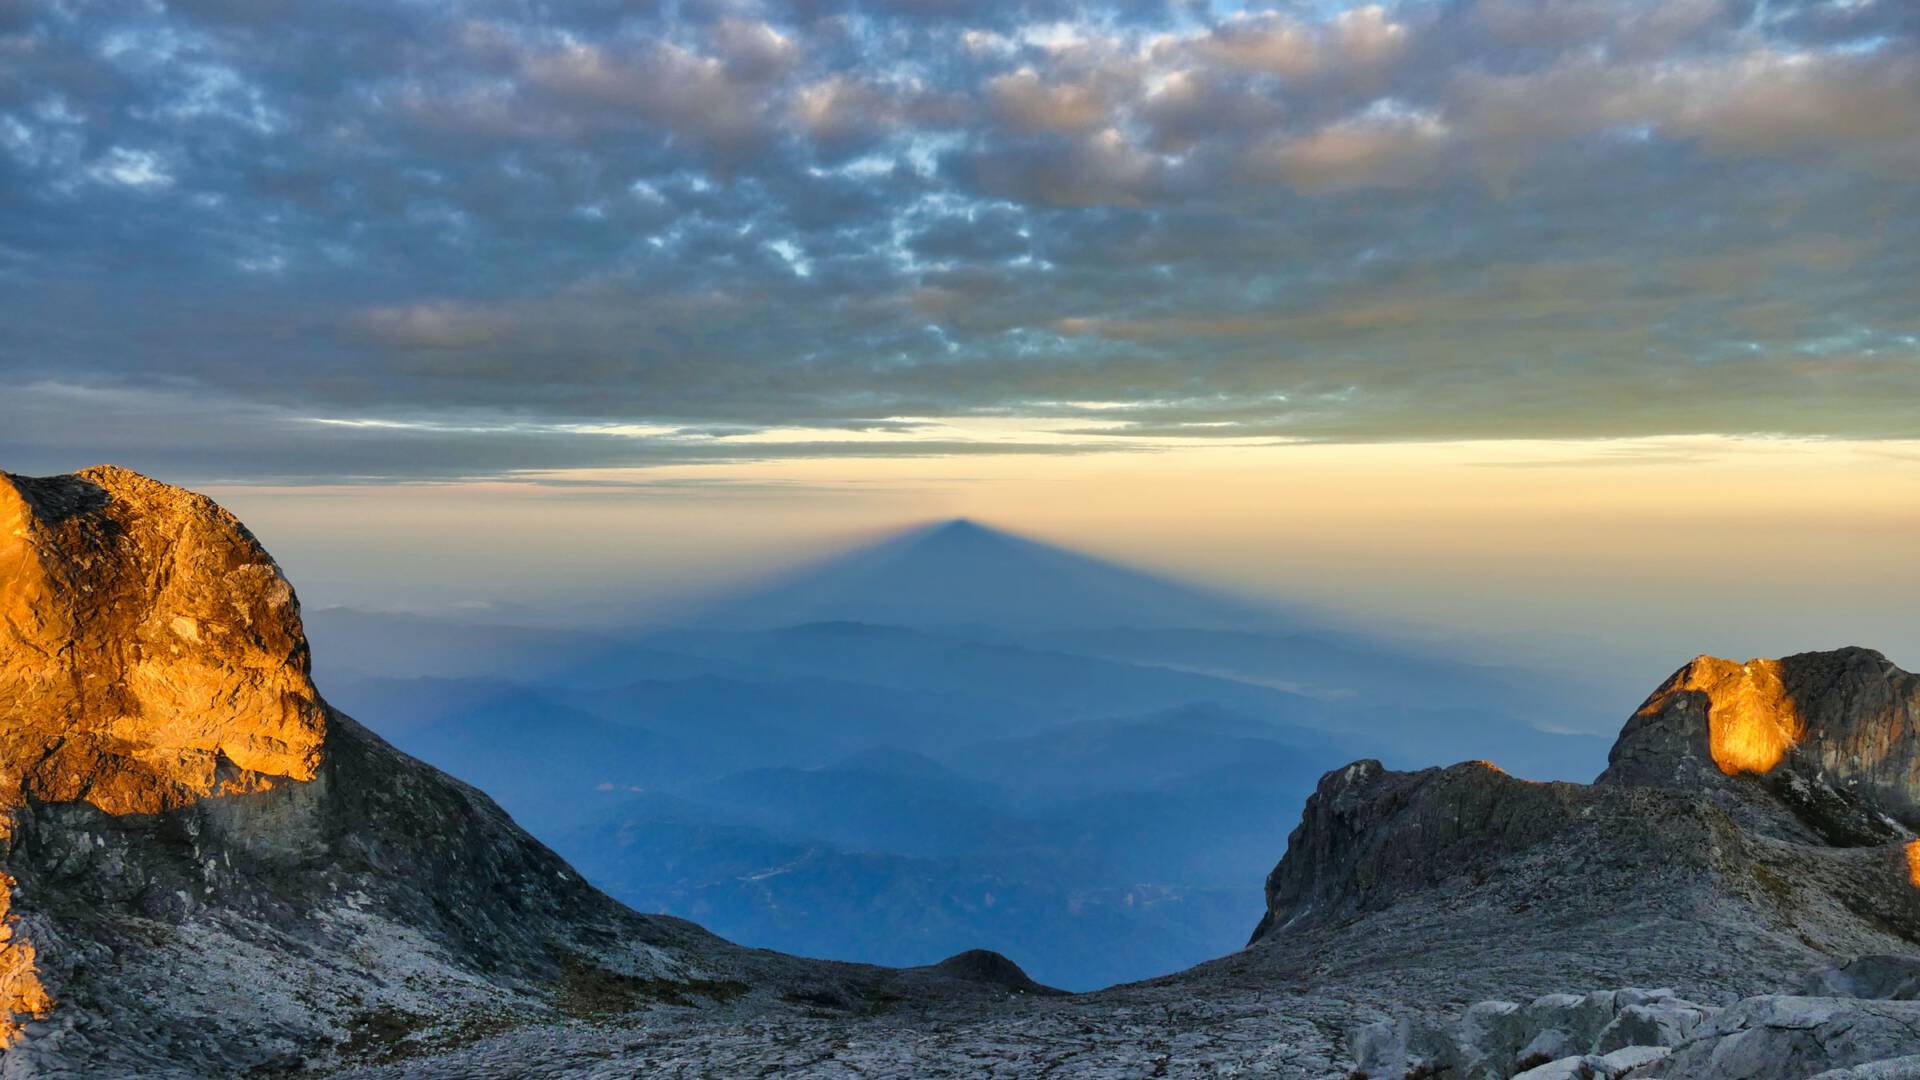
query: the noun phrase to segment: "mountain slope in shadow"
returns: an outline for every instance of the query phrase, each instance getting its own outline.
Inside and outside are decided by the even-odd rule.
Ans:
[[[986,627],[1035,631],[1140,626],[1276,630],[1293,624],[1296,618],[1278,609],[1241,601],[1195,586],[961,519],[919,528],[729,597],[688,620],[695,625],[736,629],[763,629],[819,622],[859,622],[923,628]]]

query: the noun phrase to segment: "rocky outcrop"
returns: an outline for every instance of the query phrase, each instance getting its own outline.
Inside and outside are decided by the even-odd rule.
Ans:
[[[1578,994],[1549,994],[1524,1004],[1493,1000],[1474,1004],[1455,1020],[1436,1022],[1402,1018],[1361,1027],[1351,1037],[1358,1071],[1370,1077],[1444,1076],[1467,1080],[1501,1080],[1523,1074],[1538,1080],[1551,1076],[1590,1078],[1622,1076],[1660,1060],[1720,1010],[1679,999],[1671,989],[1626,989]]]
[[[1537,1077],[1646,1075],[1647,1066],[1602,1058],[1635,1045],[1673,1048],[1657,1076],[1714,1076],[1736,1046],[1762,1046],[1807,1066],[1850,1067],[1872,1058],[1834,1052],[1818,1062],[1758,1005],[1721,1021],[1715,1009],[1731,1000],[1811,989],[1824,1001],[1901,996],[1920,955],[1920,876],[1914,873],[1920,682],[1869,650],[1847,649],[1743,664],[1701,657],[1668,680],[1626,723],[1605,774],[1593,785],[1527,783],[1482,762],[1402,773],[1365,760],[1324,776],[1267,883],[1268,906],[1246,964],[1312,979],[1347,978],[1391,985],[1408,1002],[1432,991],[1427,973],[1450,961],[1461,983],[1537,992],[1527,1004],[1488,1000],[1452,1021],[1415,1006],[1359,1035],[1354,1048],[1368,1074],[1506,1077],[1533,1067]],[[1616,976],[1676,987],[1699,1006],[1674,997],[1619,1007],[1615,999],[1567,998],[1544,974],[1580,971],[1569,957]],[[1837,1013],[1897,1036],[1903,1009],[1875,1004]],[[1709,1052],[1693,1043],[1707,1019],[1746,1027],[1716,1029],[1726,1048]]]
[[[1307,804],[1300,824],[1288,838],[1287,855],[1267,880],[1268,914],[1254,933],[1255,939],[1302,919],[1337,920],[1387,905],[1406,891],[1432,884],[1441,877],[1484,868],[1561,833],[1578,812],[1577,786],[1560,784],[1535,784],[1514,779],[1488,762],[1471,762],[1449,768],[1407,773],[1385,770],[1378,761],[1364,760],[1325,775]]]
[[[0,849],[15,843],[16,818],[28,801],[87,804],[112,815],[157,813],[222,791],[262,791],[281,781],[314,779],[326,730],[325,712],[308,675],[306,649],[292,590],[251,534],[210,501],[117,468],[101,467],[73,476],[37,480],[0,473]],[[17,1017],[45,1016],[53,1001],[40,976],[40,949],[13,909],[14,877],[0,875],[0,1046],[18,1038]]]
[[[1806,996],[1863,998],[1889,1000],[1920,1000],[1920,952],[1913,955],[1872,955],[1857,957],[1845,963],[1816,972],[1801,985],[1799,993]]]
[[[1614,746],[1599,784],[1709,789],[1743,779],[1759,781],[1805,823],[1833,844],[1865,846],[1909,839],[1920,827],[1920,678],[1901,670],[1872,649],[1849,648],[1741,663],[1702,656],[1680,669],[1635,712]]]
[[[1913,826],[1920,823],[1920,681],[1867,649],[1847,649],[1743,664],[1701,657],[1668,680],[1629,720],[1611,754],[1609,769],[1592,785],[1527,783],[1483,761],[1410,773],[1385,770],[1377,761],[1360,761],[1323,776],[1267,885],[1268,909],[1254,940],[1305,922],[1331,923],[1390,906],[1410,894],[1464,878],[1480,881],[1511,877],[1517,860],[1539,849],[1565,854],[1574,866],[1594,860],[1664,872],[1692,866],[1703,874],[1756,878],[1780,899],[1804,881],[1849,865],[1864,876],[1852,884],[1832,883],[1864,915],[1915,931],[1910,905],[1920,882]],[[1864,849],[1856,858],[1833,854],[1835,849]]]
[[[11,808],[27,798],[50,802],[85,802],[111,814],[154,813],[222,791],[262,790],[282,780],[313,780],[326,733],[326,714],[308,674],[307,650],[293,591],[272,560],[240,523],[209,500],[118,468],[99,467],[71,476],[35,480],[0,473],[0,806]]]
[[[1438,1023],[1382,1022],[1353,1033],[1357,1072],[1371,1078],[1446,1077],[1462,1080],[1618,1080],[1659,1077],[1669,1080],[1798,1080],[1837,1071],[1854,1076],[1899,1076],[1907,1052],[1920,1046],[1920,1005],[1907,1001],[1768,995],[1747,998],[1723,1008],[1682,1000],[1671,990],[1623,990],[1549,995],[1524,1005],[1502,1001],[1477,1002],[1456,1019]]]
[[[1920,1046],[1920,1002],[1776,996],[1746,999],[1723,1010],[1691,1037],[1676,1046],[1662,1068],[1663,1075],[1684,1080],[1798,1080],[1834,1070],[1857,1068],[1906,1056]]]

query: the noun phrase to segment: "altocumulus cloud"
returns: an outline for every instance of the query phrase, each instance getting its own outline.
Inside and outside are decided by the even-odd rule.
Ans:
[[[310,479],[466,475],[790,454],[1086,452],[1220,438],[1354,440],[1777,432],[1865,438],[1920,436],[1920,6],[1900,0],[1492,0],[1364,5],[774,0],[641,4],[155,2],[106,5],[0,0],[0,451],[14,468],[105,455],[202,474]],[[964,438],[984,418],[1000,438]],[[1028,417],[1035,439],[1004,438]]]

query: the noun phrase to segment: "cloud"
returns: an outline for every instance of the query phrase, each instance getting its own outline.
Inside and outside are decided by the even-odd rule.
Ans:
[[[410,305],[375,307],[362,312],[352,320],[352,326],[377,344],[397,349],[469,350],[495,343],[509,326],[504,318],[472,306],[449,303],[423,303]]]
[[[1464,74],[1454,83],[1452,107],[1465,129],[1478,139],[1550,153],[1555,140],[1611,131],[1635,132],[1694,142],[1709,154],[1764,157],[1792,156],[1827,147],[1871,158],[1885,154],[1910,155],[1920,130],[1920,63],[1913,54],[1881,49],[1866,52],[1747,50],[1734,55],[1629,64],[1609,63],[1589,57],[1571,58],[1541,70],[1515,75]]]
[[[1839,436],[1917,434],[1904,402],[1920,391],[1920,191],[1920,20],[1913,5],[1553,0],[1256,5],[1231,17],[1146,1],[980,5],[793,0],[676,6],[254,5],[199,1],[161,6],[0,7],[0,376],[12,387],[60,385],[120,397],[114,426],[96,422],[97,397],[6,394],[0,412],[16,453],[74,430],[103,445],[310,476],[452,470],[462,453],[483,473],[524,457],[572,469],[641,453],[585,429],[852,430],[919,418],[1046,417],[1059,401],[1112,401],[1109,437],[1074,442],[1076,453],[1161,437],[1464,438],[1492,435],[1791,431]],[[209,402],[200,423],[139,423],[133,401]],[[314,428],[312,416],[393,421],[405,428]],[[640,454],[685,454],[690,443],[669,440]]]
[[[1294,189],[1308,195],[1361,187],[1399,188],[1417,185],[1437,169],[1449,131],[1437,117],[1388,106],[1336,122],[1310,134],[1284,139],[1257,150],[1252,156],[1255,170],[1276,175]]]
[[[1242,14],[1194,40],[1163,43],[1163,51],[1188,52],[1200,59],[1244,72],[1268,74],[1299,81],[1322,77],[1364,81],[1400,57],[1411,45],[1411,32],[1405,24],[1395,21],[1384,6],[1372,3],[1338,12],[1322,24],[1313,24],[1277,11]]]
[[[1044,133],[1083,133],[1106,127],[1110,119],[1110,106],[1093,86],[1068,82],[1046,83],[1032,67],[996,76],[987,83],[986,94],[1000,120],[1013,130],[1029,134]]]

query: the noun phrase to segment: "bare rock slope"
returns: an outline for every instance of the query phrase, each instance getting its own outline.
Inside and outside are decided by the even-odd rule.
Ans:
[[[1630,718],[1610,756],[1610,767],[1593,785],[1529,783],[1481,761],[1405,774],[1363,761],[1323,777],[1268,884],[1268,909],[1250,951],[1221,965],[1360,987],[1393,1017],[1347,1048],[1369,1075],[1508,1077],[1540,1053],[1566,1049],[1566,1076],[1616,1075],[1599,1058],[1609,1051],[1660,1046],[1674,1056],[1635,1062],[1633,1075],[1796,1077],[1812,1061],[1842,1067],[1920,1050],[1920,1005],[1833,1005],[1838,997],[1895,997],[1897,980],[1875,994],[1836,991],[1841,982],[1859,988],[1868,970],[1920,971],[1920,799],[1920,753],[1912,723],[1920,713],[1920,681],[1870,650],[1855,648],[1740,664],[1702,656],[1679,670]],[[1612,1024],[1613,988],[1658,987],[1670,1025],[1659,1030],[1567,1035],[1569,1022],[1541,1020],[1519,1038],[1526,1016],[1570,1012]],[[1816,1027],[1833,1017],[1835,1030],[1883,1031],[1875,1040],[1787,1052],[1785,1030]],[[1779,1061],[1774,1072],[1740,1072],[1762,1058]],[[1584,992],[1585,1006],[1567,1006],[1564,991]],[[1855,971],[1811,981],[1808,971]],[[1861,956],[1875,958],[1856,968],[1832,968]],[[1545,1033],[1558,1037],[1528,1050],[1529,1040]],[[1754,1048],[1779,1043],[1773,1059]]]
[[[207,499],[117,468],[37,480],[0,473],[0,886],[0,1076],[257,1076],[301,1073],[457,1045],[521,1025],[588,1020],[660,1003],[717,1009],[799,999],[856,1011],[876,1001],[959,1000],[1038,991],[983,959],[912,972],[805,961],[734,947],[679,919],[639,916],[596,891],[479,793],[398,752],[323,701],[312,683],[295,594],[272,560],[240,522]]]
[[[1268,884],[1268,911],[1248,949],[1187,972],[1089,995],[860,1015],[754,1013],[720,1026],[701,1014],[659,1012],[593,1031],[528,1029],[357,1077],[582,1076],[750,1074],[925,1076],[1230,1076],[1436,1078],[1787,1080],[1919,1076],[1920,881],[1912,873],[1911,728],[1916,680],[1868,650],[1850,649],[1743,665],[1703,658],[1677,673],[1627,722],[1608,773],[1596,785],[1527,783],[1481,761],[1406,773],[1361,761],[1323,777]]]

